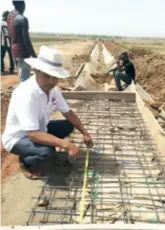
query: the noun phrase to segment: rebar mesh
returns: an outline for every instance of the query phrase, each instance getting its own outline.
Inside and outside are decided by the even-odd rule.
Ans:
[[[165,164],[165,157],[159,154],[147,127],[140,114],[135,103],[122,100],[114,101],[106,99],[102,100],[80,100],[77,106],[76,111],[82,122],[92,136],[94,142],[94,146],[90,151],[86,199],[85,203],[84,224],[132,223],[165,223],[165,177],[163,168]],[[47,224],[78,224],[80,212],[79,209],[82,191],[86,147],[83,142],[82,135],[76,129],[70,138],[75,143],[79,145],[82,153],[80,159],[75,163],[71,172],[67,177],[65,186],[50,186],[46,182],[37,200],[28,220],[28,224],[40,223]],[[46,196],[50,203],[44,207],[37,207],[40,199]]]

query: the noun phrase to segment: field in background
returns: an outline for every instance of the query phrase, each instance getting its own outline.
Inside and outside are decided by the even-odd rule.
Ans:
[[[123,40],[119,40],[118,43],[123,46],[129,49],[129,48],[134,47],[139,48],[152,50],[150,51],[158,53],[162,54],[165,54],[165,39],[159,40],[146,40],[140,39],[142,40],[136,39],[138,40],[125,39],[121,39]]]

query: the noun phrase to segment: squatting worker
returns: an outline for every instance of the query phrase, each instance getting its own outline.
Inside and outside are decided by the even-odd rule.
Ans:
[[[126,83],[126,87],[132,83],[132,80],[135,84],[136,82],[135,77],[136,73],[135,71],[135,67],[132,61],[130,60],[128,55],[127,52],[122,52],[124,53],[121,53],[118,59],[117,63],[117,67],[114,68],[109,70],[108,73],[112,71],[113,73],[116,86],[116,88],[120,91],[124,90],[123,89],[123,87],[121,85],[121,80]]]
[[[26,80],[30,77],[30,68],[28,64],[23,60],[26,58],[33,57],[37,57],[30,39],[29,32],[29,26],[28,19],[23,15],[25,10],[25,3],[23,0],[21,1],[12,1],[12,2],[14,6],[14,10],[9,14],[7,22],[8,22],[8,26],[11,39],[12,47],[12,55],[15,61],[16,65],[18,69],[18,74],[20,82],[22,82]]]
[[[51,156],[55,154],[55,147],[60,147],[65,149],[70,157],[77,158],[79,155],[79,148],[74,144],[63,138],[67,137],[72,131],[75,126],[83,135],[84,141],[88,147],[92,147],[93,143],[90,135],[86,129],[83,126],[76,114],[69,108],[58,87],[56,86],[59,80],[66,78],[69,76],[66,70],[62,66],[62,56],[57,50],[49,48],[45,46],[41,46],[39,54],[37,58],[29,58],[24,61],[36,70],[34,76],[33,76],[24,82],[18,85],[16,89],[13,91],[8,111],[5,130],[2,136],[2,142],[4,147],[8,152],[19,155],[20,166],[24,171],[26,177],[33,179],[37,179],[41,174],[36,170],[38,165],[43,162],[49,160]],[[60,111],[67,120],[50,120],[50,115],[52,111]]]

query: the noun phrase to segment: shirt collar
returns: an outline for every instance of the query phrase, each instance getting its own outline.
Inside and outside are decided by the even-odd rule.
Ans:
[[[35,74],[31,77],[34,85],[34,87],[37,91],[38,93],[42,95],[46,95],[46,93],[41,89],[36,80],[36,75]],[[49,92],[49,96],[53,90],[53,89]]]
[[[36,78],[35,74],[31,77],[32,79],[32,80],[35,90],[37,90],[38,93],[43,95],[44,94],[46,93],[41,89],[36,80]]]

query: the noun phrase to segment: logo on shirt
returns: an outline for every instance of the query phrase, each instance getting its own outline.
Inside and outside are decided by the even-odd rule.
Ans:
[[[52,97],[52,103],[53,105],[56,104],[56,98]]]

